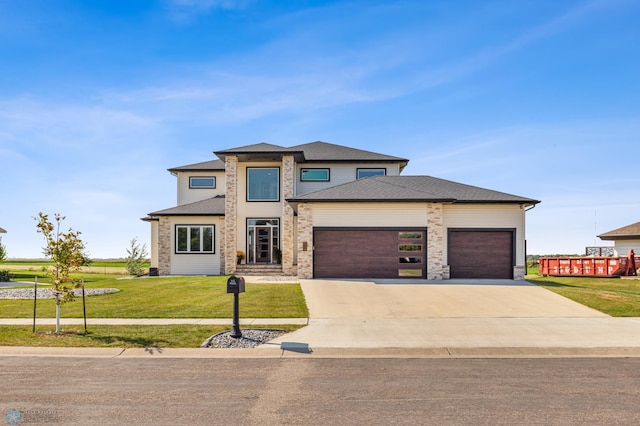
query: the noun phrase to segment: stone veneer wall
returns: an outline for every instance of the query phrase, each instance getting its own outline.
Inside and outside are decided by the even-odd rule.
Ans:
[[[523,280],[525,279],[526,269],[525,271],[526,268],[522,266],[514,266],[514,273],[513,271],[514,276],[513,279],[516,280]]]
[[[169,217],[163,216],[159,216],[158,235],[158,271],[159,275],[169,275],[171,272],[171,256],[172,248],[171,225]]]
[[[312,205],[303,203],[298,205],[297,236],[298,240],[297,245],[297,259],[298,257],[297,273],[298,277],[304,279],[309,279],[313,278],[313,222]]]
[[[225,221],[223,239],[224,249],[221,248],[221,255],[225,256],[221,261],[224,266],[224,274],[231,274],[236,271],[237,241],[236,242],[237,228],[237,169],[238,161],[237,156],[226,155],[225,158],[225,177],[226,181],[225,200]]]
[[[294,247],[294,213],[292,208],[286,200],[294,196],[294,176],[295,178],[294,158],[290,154],[282,157],[282,204],[283,208],[282,217],[282,234],[281,238],[282,268],[283,273],[287,275],[294,275],[295,271],[293,267]]]
[[[220,259],[220,270],[219,274],[221,275],[225,273],[226,258],[225,257],[226,252],[225,243],[226,238],[225,237],[225,221],[226,223],[224,216],[221,219],[219,230],[220,229],[219,253]],[[236,261],[234,258],[234,264]]]
[[[427,279],[434,280],[449,278],[448,268],[444,268],[444,238],[443,215],[443,208],[442,204],[430,203],[427,206]]]

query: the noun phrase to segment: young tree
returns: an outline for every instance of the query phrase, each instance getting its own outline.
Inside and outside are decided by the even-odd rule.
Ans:
[[[2,263],[6,260],[7,256],[7,253],[6,248],[2,243],[2,237],[0,237],[0,263]]]
[[[81,280],[70,275],[79,270],[86,258],[84,252],[85,246],[80,237],[81,232],[70,229],[66,232],[61,232],[60,227],[65,217],[58,214],[54,215],[55,224],[51,223],[47,214],[40,212],[37,218],[37,232],[42,233],[46,243],[42,253],[53,261],[53,265],[50,269],[53,288],[56,295],[56,333],[60,333],[59,326],[60,306],[65,303],[71,301],[75,298],[74,289],[81,287]]]
[[[144,274],[144,269],[142,265],[146,262],[148,254],[146,244],[141,245],[137,242],[137,238],[133,238],[130,242],[130,248],[127,249],[126,266],[127,270],[130,275],[140,275]]]
[[[2,243],[2,239],[0,236],[0,264],[1,264],[5,261],[7,257],[7,253],[6,248]],[[0,282],[10,281],[10,275],[8,270],[0,270]]]

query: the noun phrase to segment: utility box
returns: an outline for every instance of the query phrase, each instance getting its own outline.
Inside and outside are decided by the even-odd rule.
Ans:
[[[232,276],[228,278],[227,283],[227,293],[230,293],[237,294],[245,292],[245,281],[243,277],[240,277]]]

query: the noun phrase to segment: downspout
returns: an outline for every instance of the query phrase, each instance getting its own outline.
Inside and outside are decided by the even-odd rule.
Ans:
[[[526,276],[528,271],[527,256],[527,241],[525,236],[524,245],[524,260],[525,272],[525,276]],[[536,204],[532,204],[530,207],[525,209],[524,212],[525,213],[535,208]],[[526,222],[525,223],[525,233],[526,231]],[[525,216],[525,221],[526,221],[526,217]]]

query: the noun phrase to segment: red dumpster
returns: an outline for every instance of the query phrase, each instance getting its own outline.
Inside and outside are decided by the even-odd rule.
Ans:
[[[635,274],[635,270],[629,271],[628,264],[631,258],[625,257],[541,257],[539,260],[539,273],[544,276],[579,276],[602,277],[616,277],[625,275],[629,273]],[[634,259],[636,265],[640,265],[640,256]]]

